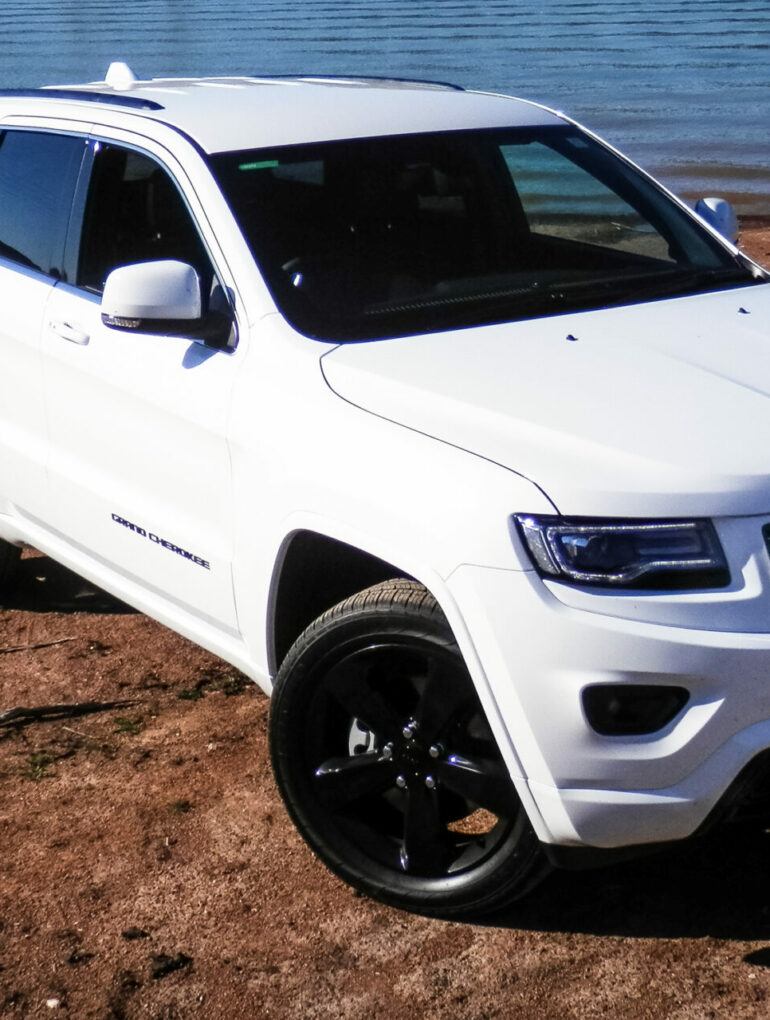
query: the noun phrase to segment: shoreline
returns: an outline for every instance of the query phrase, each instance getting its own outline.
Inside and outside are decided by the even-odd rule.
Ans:
[[[739,216],[740,231],[738,242],[739,248],[756,261],[766,267],[770,268],[770,215],[748,215]]]
[[[679,177],[658,167],[645,167],[657,181],[678,197],[693,207],[701,197],[714,196],[727,200],[733,207],[740,218],[770,217],[770,196],[767,171],[763,174],[762,187],[752,190],[742,189],[740,175],[733,177],[727,175],[721,179],[699,181],[694,174]]]

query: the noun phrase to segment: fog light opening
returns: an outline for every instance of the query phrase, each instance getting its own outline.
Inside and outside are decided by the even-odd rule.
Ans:
[[[586,687],[582,693],[583,708],[588,722],[598,734],[610,736],[626,736],[650,734],[662,729],[680,712],[689,699],[689,693],[684,687],[660,685],[598,684]]]

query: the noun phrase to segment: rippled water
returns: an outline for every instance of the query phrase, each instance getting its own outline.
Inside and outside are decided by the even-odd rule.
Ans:
[[[9,87],[84,81],[102,77],[111,59],[127,60],[139,76],[178,74],[312,72],[432,77],[533,98],[568,112],[610,140],[683,194],[719,193],[734,196],[743,210],[770,213],[770,1],[760,0],[614,0],[605,3],[582,0],[457,2],[453,0],[306,0],[292,4],[282,0],[140,0],[120,4],[103,0],[29,0],[25,3],[3,1],[0,11],[0,84]]]

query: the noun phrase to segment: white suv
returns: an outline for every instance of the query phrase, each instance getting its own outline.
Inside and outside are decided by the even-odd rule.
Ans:
[[[271,735],[274,768],[288,809],[313,850],[345,880],[388,903],[451,918],[488,912],[530,889],[551,864],[590,863],[692,835],[752,788],[761,789],[770,753],[770,292],[766,273],[632,164],[565,117],[528,102],[433,83],[315,78],[239,78],[137,81],[125,65],[113,65],[105,82],[0,95],[0,578],[9,586],[18,545],[27,542],[233,663],[274,695]],[[710,200],[703,214],[729,222],[729,209]]]

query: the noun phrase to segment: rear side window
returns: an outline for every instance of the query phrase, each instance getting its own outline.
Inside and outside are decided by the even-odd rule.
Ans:
[[[85,139],[66,135],[28,131],[7,131],[0,134],[0,255],[32,269],[60,278],[67,225],[79,170],[85,147]]]

